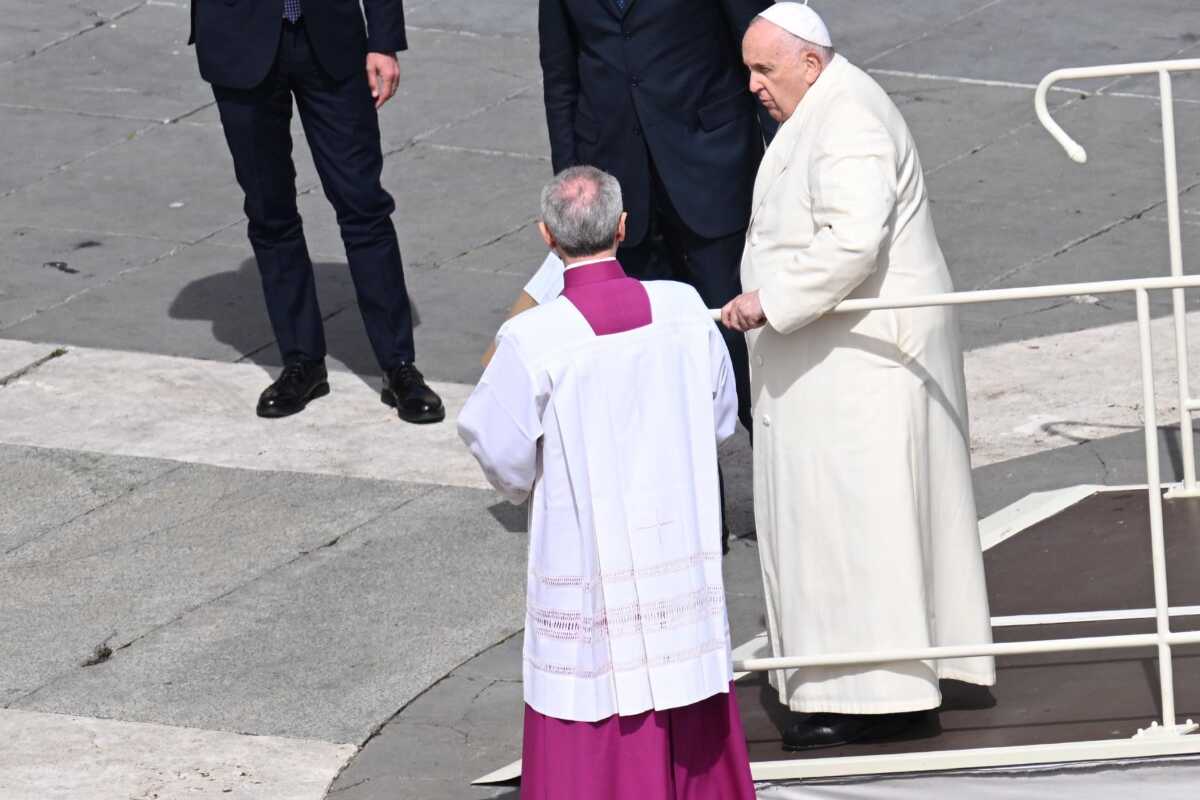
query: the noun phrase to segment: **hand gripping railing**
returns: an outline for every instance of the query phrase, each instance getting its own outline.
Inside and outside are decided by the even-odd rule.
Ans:
[[[1056,83],[1063,80],[1157,74],[1159,81],[1171,276],[1183,275],[1173,99],[1171,72],[1200,70],[1200,58],[1061,69],[1051,72],[1042,79],[1036,91],[1035,108],[1039,120],[1075,162],[1086,163],[1087,153],[1051,116],[1046,101],[1049,90]],[[1173,309],[1178,380],[1183,480],[1182,486],[1172,489],[1171,496],[1200,496],[1196,476],[1192,412],[1200,410],[1200,400],[1192,397],[1189,382],[1189,366],[1184,297],[1182,288],[1173,292]]]

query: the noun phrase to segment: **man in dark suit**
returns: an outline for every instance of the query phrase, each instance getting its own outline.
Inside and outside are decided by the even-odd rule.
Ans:
[[[628,213],[627,237],[617,256],[629,275],[642,279],[676,278],[692,284],[710,308],[720,307],[740,293],[739,266],[750,209],[754,179],[763,150],[763,133],[740,53],[740,40],[748,24],[773,0],[539,0],[540,55],[553,167],[555,172],[576,164],[591,164],[619,178]],[[750,430],[748,359],[743,335],[723,329],[736,374],[740,421]]]
[[[192,0],[192,33],[202,77],[212,84],[238,181],[244,192],[249,238],[259,266],[268,312],[285,367],[278,379],[261,394],[256,413],[263,417],[282,417],[302,411],[310,400],[328,393],[323,325],[297,203],[290,128],[293,95],[324,191],[336,212],[359,304],[370,342],[385,376],[381,398],[407,422],[426,423],[444,420],[444,406],[414,365],[412,317],[404,280],[399,246],[390,217],[395,204],[380,182],[382,159],[377,111],[394,93],[400,76],[396,52],[407,48],[401,0],[353,0]]]

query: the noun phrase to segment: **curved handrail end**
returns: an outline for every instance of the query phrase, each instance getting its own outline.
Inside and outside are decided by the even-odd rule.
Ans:
[[[1035,109],[1038,120],[1060,145],[1071,159],[1077,163],[1086,163],[1087,159],[1086,150],[1073,139],[1053,118],[1050,113],[1047,102],[1048,91],[1054,83],[1066,76],[1067,70],[1055,70],[1044,77],[1040,82],[1035,93]]]

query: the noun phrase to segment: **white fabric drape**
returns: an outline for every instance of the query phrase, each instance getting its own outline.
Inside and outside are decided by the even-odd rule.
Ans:
[[[550,251],[539,268],[526,284],[523,291],[531,297],[539,304],[545,304],[556,298],[562,293],[564,286],[565,265],[556,253]]]
[[[732,669],[721,567],[717,445],[735,430],[736,397],[727,350],[697,293],[681,283],[646,283],[654,323],[631,331],[598,337],[568,299],[559,298],[515,317],[499,330],[497,353],[459,417],[459,431],[494,486],[514,503],[530,497],[530,538],[524,664],[525,699],[535,710],[555,718],[588,721],[688,705],[728,689]]]

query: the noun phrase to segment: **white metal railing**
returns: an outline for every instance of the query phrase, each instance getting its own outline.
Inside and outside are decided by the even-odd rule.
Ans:
[[[1062,69],[1047,74],[1038,85],[1035,96],[1035,108],[1039,120],[1075,162],[1086,163],[1087,153],[1052,117],[1047,106],[1047,94],[1053,84],[1065,80],[1157,74],[1159,82],[1169,245],[1170,274],[1177,277],[1183,274],[1173,95],[1171,73],[1179,71],[1200,71],[1200,59],[1186,59]],[[1200,399],[1191,397],[1184,296],[1183,289],[1173,291],[1173,309],[1178,383],[1183,485],[1172,490],[1172,497],[1200,496],[1196,478],[1192,412],[1200,410]]]
[[[1200,752],[1200,736],[1186,736],[1198,728],[1192,721],[1177,723],[1171,646],[1200,643],[1200,631],[1171,632],[1169,617],[1196,614],[1196,607],[1169,607],[1162,512],[1163,486],[1161,482],[1150,321],[1149,292],[1159,290],[1183,291],[1200,287],[1200,276],[1174,276],[961,292],[892,299],[854,299],[844,301],[829,313],[851,313],[890,309],[977,304],[993,302],[1125,293],[1135,295],[1143,400],[1143,420],[1155,608],[1150,610],[1081,612],[1068,615],[1019,615],[992,620],[1010,626],[1102,621],[1118,618],[1154,618],[1155,633],[1048,639],[1014,642],[782,657],[750,657],[735,661],[734,668],[738,673],[825,666],[844,666],[906,661],[1078,651],[1095,651],[1156,647],[1162,718],[1130,740],[1065,743],[1061,745],[1017,746],[916,754],[789,760],[753,764],[756,780],[880,773],[1113,758]]]

